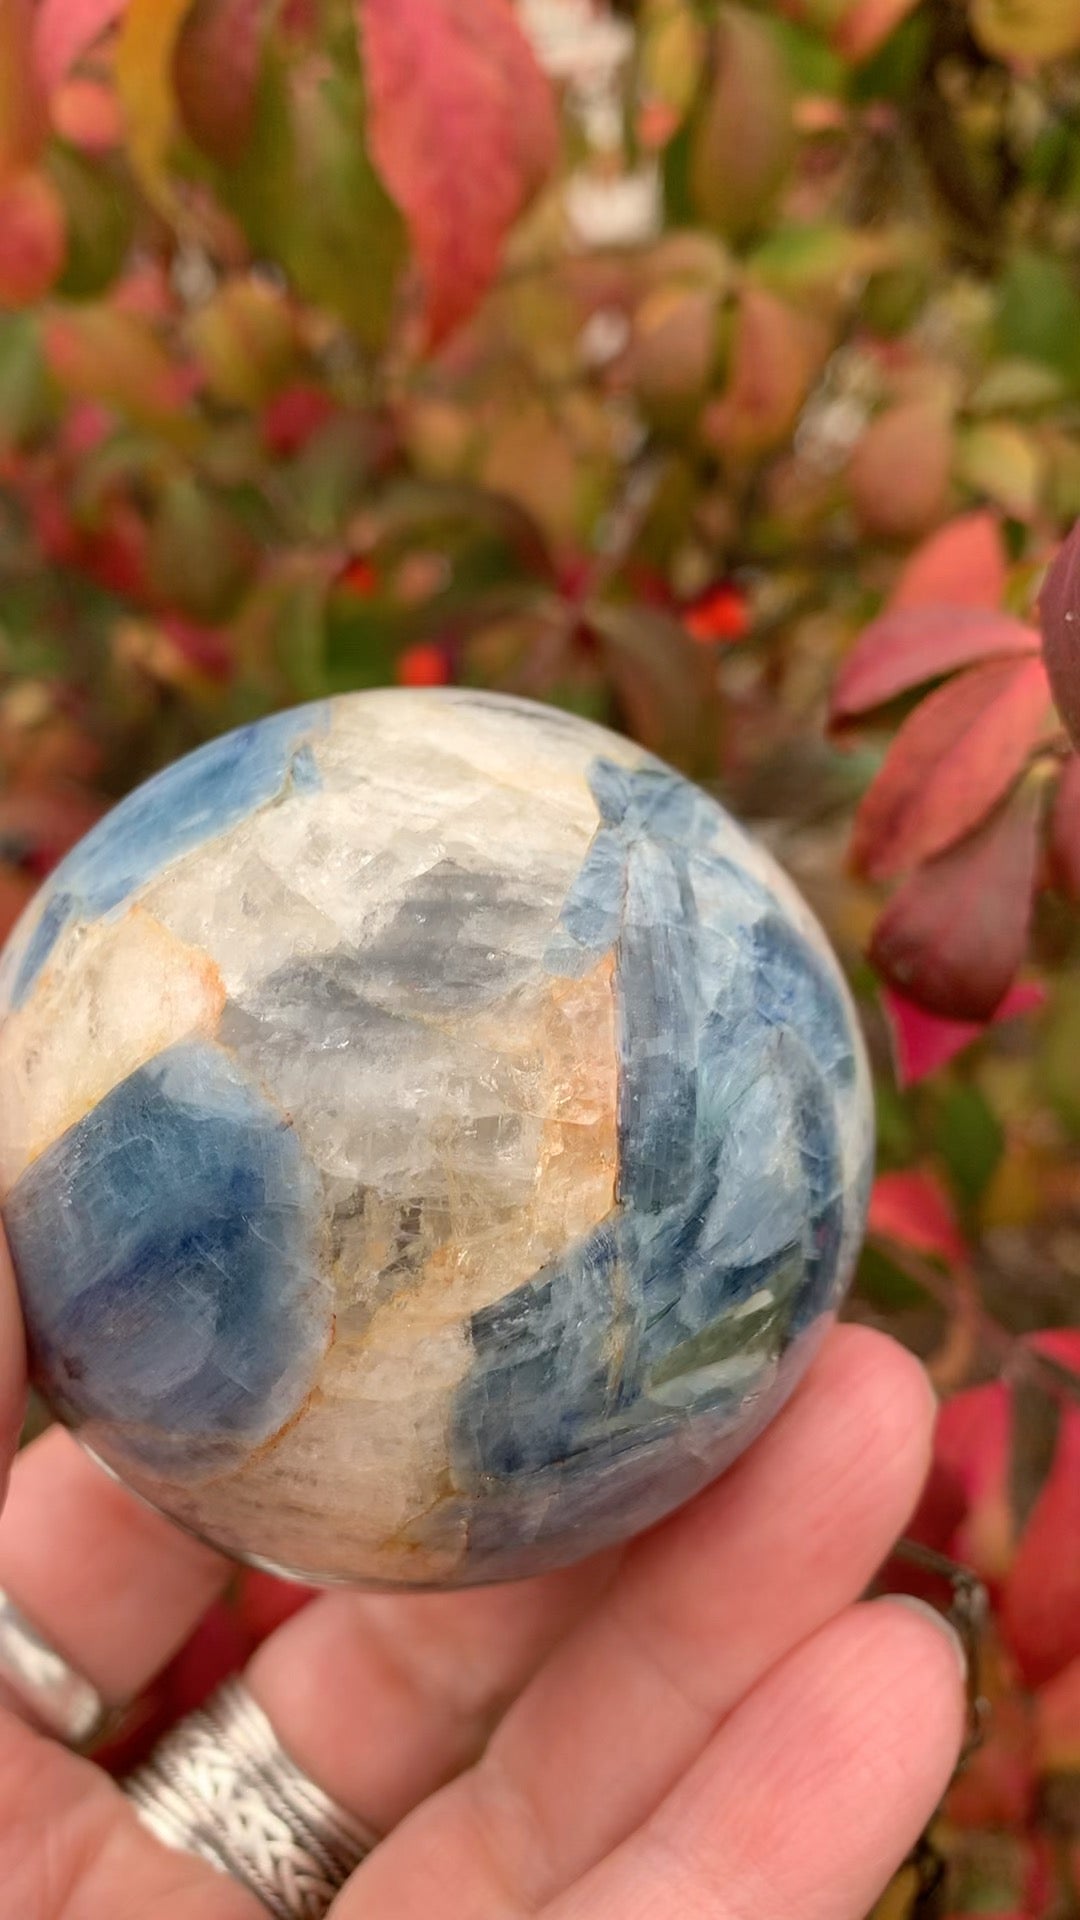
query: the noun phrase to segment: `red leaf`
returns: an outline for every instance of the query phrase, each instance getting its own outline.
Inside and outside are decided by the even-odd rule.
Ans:
[[[947,1802],[947,1818],[952,1826],[971,1830],[991,1828],[1023,1828],[1034,1809],[1038,1785],[1035,1770],[1035,1730],[1031,1705],[1018,1690],[994,1700],[984,1739],[950,1789]],[[983,1920],[1008,1920],[1008,1914],[985,1915]]]
[[[264,444],[272,454],[288,458],[300,451],[314,435],[338,410],[330,396],[319,387],[298,383],[285,389],[268,403],[262,417],[261,430]]]
[[[1012,1399],[1006,1384],[998,1381],[955,1394],[940,1410],[934,1440],[934,1463],[963,1493],[967,1513],[947,1550],[987,1580],[996,1583],[1008,1569],[1013,1549],[1013,1530],[1008,1494],[1008,1474],[1012,1427]]]
[[[870,959],[880,974],[909,998],[944,1017],[986,1022],[998,1009],[1025,955],[1039,847],[1039,797],[1030,784],[1021,787],[978,831],[920,869],[898,891],[879,920],[870,945]]]
[[[1008,613],[943,604],[893,606],[869,624],[844,662],[833,689],[829,718],[834,725],[880,706],[915,687],[961,668],[995,658],[1013,658],[1038,652],[1039,632]]]
[[[175,613],[161,616],[160,627],[186,666],[211,680],[225,682],[231,677],[235,665],[227,638],[220,629],[200,623]]]
[[[1080,525],[1079,521],[1062,546],[1050,568],[1039,597],[1039,606],[1043,635],[1043,652],[1054,697],[1074,744],[1080,747]]]
[[[0,942],[5,940],[35,891],[34,881],[22,872],[12,868],[0,860]]]
[[[1027,1683],[1038,1687],[1080,1657],[1080,1404],[1061,1394],[1061,1422],[1053,1464],[1022,1535],[1002,1596],[1001,1625]],[[1080,1370],[1080,1334],[1072,1330],[1034,1336],[1031,1344],[1071,1370]]]
[[[255,1569],[243,1569],[240,1575],[237,1602],[237,1616],[242,1628],[256,1642],[260,1642],[317,1596],[315,1589],[284,1580]]]
[[[1050,1681],[1041,1687],[1036,1698],[1037,1760],[1040,1772],[1080,1773],[1080,1657],[1064,1668]]]
[[[214,159],[229,165],[242,155],[252,133],[264,35],[270,16],[270,0],[198,0],[181,27],[173,58],[173,78],[177,102],[187,130],[198,145]]]
[[[968,1250],[949,1197],[937,1176],[928,1170],[914,1169],[882,1174],[875,1181],[868,1213],[868,1231],[916,1251],[938,1257],[950,1265],[963,1265],[968,1257]]]
[[[2,0],[0,7],[0,176],[32,167],[39,158],[48,134],[48,119],[44,94],[33,66],[33,0]]]
[[[62,81],[78,59],[93,43],[124,11],[128,0],[41,0],[35,28],[35,54],[38,71],[45,86],[50,91]]]
[[[907,560],[889,601],[892,609],[929,603],[986,608],[998,608],[1006,585],[1006,568],[999,524],[992,512],[979,510],[954,518],[929,536]]]
[[[406,218],[425,283],[428,333],[437,343],[473,312],[498,271],[504,237],[555,162],[558,134],[552,91],[507,0],[356,0],[369,100],[371,153],[386,188]]]
[[[851,857],[856,869],[873,878],[889,878],[943,851],[981,823],[1021,773],[1035,748],[1054,736],[1056,722],[1042,660],[1038,657],[971,668],[926,698],[899,729],[881,770],[859,805],[852,834]]]
[[[43,174],[28,172],[0,180],[0,310],[29,306],[42,298],[51,288],[62,267],[66,251],[66,229],[63,207],[51,182]]]
[[[253,1649],[253,1641],[226,1600],[219,1600],[211,1606],[186,1644],[170,1664],[163,1677],[174,1720],[196,1708],[230,1675],[240,1670]]]
[[[15,787],[0,795],[0,855],[40,878],[49,872],[75,843],[95,824],[104,811],[103,803],[75,786],[58,786],[46,788]]]
[[[1049,848],[1055,879],[1065,893],[1075,901],[1080,901],[1080,758],[1073,754],[1065,763],[1058,786],[1051,817]]]
[[[890,986],[884,986],[881,997],[891,1032],[898,1084],[903,1088],[913,1085],[938,1070],[980,1038],[987,1029],[987,1022],[947,1019],[928,1012]],[[992,1024],[996,1025],[1042,1007],[1047,997],[1045,989],[1036,981],[1018,982],[1009,990],[993,1017]]]

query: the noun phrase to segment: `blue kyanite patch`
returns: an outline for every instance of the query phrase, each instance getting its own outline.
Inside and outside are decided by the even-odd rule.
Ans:
[[[74,921],[94,918],[114,909],[179,856],[233,826],[288,785],[306,792],[318,787],[318,772],[309,739],[326,725],[326,707],[317,705],[274,716],[227,734],[172,765],[120,803],[69,854],[51,881],[47,901],[20,960],[11,993],[12,1006],[22,1004],[65,928]]]
[[[134,1455],[157,1466],[204,1464],[234,1440],[242,1453],[286,1422],[307,1391],[328,1336],[329,1312],[324,1283],[316,1277],[310,1241],[318,1188],[293,1131],[243,1077],[225,1052],[209,1043],[190,1042],[174,1047],[128,1077],[24,1173],[2,1208],[34,1344],[35,1369],[53,1404],[70,1420],[106,1420]]]
[[[613,951],[619,1074],[617,1204],[606,1221],[518,1291],[474,1316],[470,1329],[476,1359],[459,1397],[456,1459],[459,1483],[477,1473],[493,1499],[492,1524],[505,1542],[507,1529],[529,1540],[566,1520],[551,1477],[580,1467],[585,1477],[575,1496],[581,1524],[601,1523],[616,1489],[611,1475],[594,1469],[619,1457],[618,1492],[632,1507],[640,1494],[631,1457],[640,1446],[642,1481],[654,1481],[656,1441],[683,1413],[736,1420],[758,1362],[764,1380],[799,1334],[833,1304],[843,1237],[844,1180],[833,1087],[851,1086],[855,1065],[846,1008],[824,965],[759,882],[716,850],[718,811],[704,794],[664,768],[629,769],[599,761],[591,780],[602,820],[546,956],[552,972],[580,975]],[[491,1546],[482,1519],[469,1528],[474,1553]],[[515,1500],[508,1507],[496,1490],[517,1481]]]

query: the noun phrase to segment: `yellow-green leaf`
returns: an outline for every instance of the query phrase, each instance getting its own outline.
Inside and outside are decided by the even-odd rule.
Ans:
[[[45,323],[43,336],[47,365],[60,386],[78,397],[96,400],[182,444],[197,437],[198,427],[190,412],[190,374],[172,361],[145,319],[107,304],[83,303],[51,313]]]
[[[705,220],[727,236],[738,238],[753,230],[769,210],[788,171],[794,152],[793,90],[783,54],[767,18],[736,7],[723,8],[714,38],[714,67],[711,85],[693,130],[690,167],[692,197]]]
[[[956,475],[975,492],[999,505],[1008,515],[1021,520],[1031,519],[1039,506],[1043,480],[1043,459],[1033,436],[1011,420],[997,420],[972,427],[963,435],[958,452]]]
[[[290,369],[296,346],[296,329],[288,299],[281,291],[254,277],[239,276],[227,281],[190,318],[186,332],[202,367],[208,387],[218,397],[232,405],[253,408],[264,402],[280,385]]]
[[[194,0],[131,0],[124,17],[116,54],[115,72],[117,89],[125,113],[129,159],[151,201],[168,213],[174,206],[174,193],[168,178],[167,163],[178,117],[173,87],[172,64],[181,26]]]
[[[663,129],[665,137],[679,124],[692,104],[700,83],[705,47],[704,27],[689,0],[649,0],[642,22],[638,74],[644,109],[654,111],[660,109],[666,123]]]
[[[1062,58],[1080,49],[1080,7],[1077,0],[972,0],[971,25],[974,36],[987,52],[999,59],[1042,62]]]

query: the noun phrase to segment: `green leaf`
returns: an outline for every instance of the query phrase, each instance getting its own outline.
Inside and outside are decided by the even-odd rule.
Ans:
[[[927,1293],[877,1245],[866,1244],[861,1254],[857,1273],[856,1290],[859,1297],[876,1309],[887,1312],[907,1311],[927,1306]]]
[[[180,474],[165,486],[152,522],[148,560],[150,579],[165,604],[198,620],[212,622],[228,615],[250,575],[254,557],[250,542],[229,509],[188,474]]]
[[[853,72],[851,92],[853,99],[859,103],[882,99],[909,103],[914,90],[926,83],[923,77],[930,44],[930,20],[926,9],[922,8],[900,24],[874,54]]]
[[[417,616],[414,610],[405,611],[378,597],[348,605],[342,596],[328,603],[325,650],[326,689],[334,693],[394,683],[397,655],[417,634]]]
[[[18,446],[46,424],[49,412],[48,384],[40,346],[38,330],[34,316],[26,312],[0,316],[0,447]]]
[[[327,660],[327,581],[324,574],[313,574],[288,581],[272,617],[272,642],[275,656],[295,697],[300,700],[317,699],[326,693],[328,685]]]
[[[404,482],[389,488],[379,499],[375,517],[379,553],[418,544],[437,547],[453,559],[458,581],[479,587],[521,571],[545,581],[554,578],[554,564],[543,534],[533,517],[517,502],[502,494],[463,482]]]
[[[995,1171],[1004,1149],[1004,1135],[999,1121],[980,1090],[972,1084],[958,1083],[944,1089],[935,1115],[934,1140],[936,1150],[946,1164],[955,1187],[968,1204],[977,1204]]]
[[[47,168],[64,202],[67,223],[67,254],[57,291],[71,298],[88,298],[103,293],[119,275],[130,247],[134,226],[134,205],[114,167],[90,161],[72,149],[57,145],[52,150]]]
[[[794,86],[799,93],[829,96],[843,96],[848,88],[848,68],[846,63],[821,35],[794,21],[777,17],[771,22],[774,36],[782,52]]]
[[[279,471],[275,479],[275,501],[291,538],[321,542],[341,537],[347,518],[367,492],[374,463],[376,424],[370,415],[343,414],[327,421],[311,438],[297,457]]]
[[[1025,249],[1017,253],[1009,264],[1001,284],[995,330],[999,353],[1004,357],[1040,362],[1058,371],[1073,388],[1080,388],[1080,289],[1076,275],[1064,261]]]
[[[220,175],[219,192],[241,222],[255,250],[280,265],[299,294],[340,317],[368,352],[379,352],[389,337],[398,283],[408,253],[404,223],[373,170],[365,149],[363,96],[358,67],[339,66],[328,72],[309,64],[291,66],[271,47],[264,58],[251,136],[238,163]]]

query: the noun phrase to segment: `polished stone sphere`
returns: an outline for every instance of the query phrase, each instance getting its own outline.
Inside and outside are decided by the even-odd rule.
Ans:
[[[35,1376],[53,1409],[122,1480],[185,1525],[237,1556],[317,1581],[446,1586],[523,1576],[579,1557],[655,1521],[724,1469],[779,1408],[837,1307],[860,1241],[873,1143],[867,1070],[847,991],[816,922],[770,858],[703,792],[628,741],[554,709],[456,689],[362,693],[263,720],[186,757],[128,797],[64,861],[22,919],[0,962],[0,1200],[28,1325]]]

